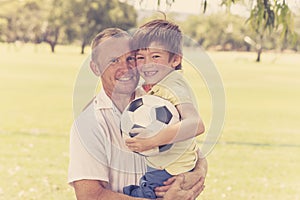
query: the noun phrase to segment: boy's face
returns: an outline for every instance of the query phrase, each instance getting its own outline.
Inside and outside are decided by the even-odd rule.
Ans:
[[[163,46],[156,43],[151,43],[147,49],[138,50],[136,54],[136,61],[138,70],[140,74],[145,81],[146,84],[155,84],[162,80],[162,79],[172,71],[176,69],[174,68],[181,62],[181,58],[180,57],[175,55],[170,59],[170,55],[168,51],[164,50]]]

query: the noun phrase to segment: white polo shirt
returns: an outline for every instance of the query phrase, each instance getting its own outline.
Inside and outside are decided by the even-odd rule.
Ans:
[[[86,179],[93,180],[100,180],[108,182],[109,189],[116,192],[122,192],[123,187],[134,184],[138,186],[140,177],[146,172],[146,169],[144,157],[141,156],[128,150],[122,138],[120,127],[120,116],[122,115],[102,89],[92,103],[77,117],[72,126],[70,140],[70,159],[69,166],[68,181],[71,185],[74,181]]]

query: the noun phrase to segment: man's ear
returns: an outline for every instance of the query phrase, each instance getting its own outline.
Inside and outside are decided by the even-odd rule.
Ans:
[[[174,68],[178,66],[182,61],[182,57],[179,55],[177,55],[175,54],[172,59],[172,67]]]
[[[94,61],[90,61],[90,67],[93,72],[96,76],[101,76],[101,73],[99,68],[95,62]]]

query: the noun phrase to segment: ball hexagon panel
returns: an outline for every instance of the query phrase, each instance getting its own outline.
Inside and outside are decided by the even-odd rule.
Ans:
[[[132,129],[137,128],[146,128],[137,124],[134,124],[131,129],[130,129],[128,133],[130,137],[134,137],[138,135],[140,133],[134,133],[130,132]]]
[[[166,124],[170,124],[169,123],[173,116],[172,114],[166,106],[163,106],[155,108],[156,112],[156,120],[157,120]]]
[[[141,106],[143,105],[143,100],[144,99],[141,98],[137,99],[133,101],[130,103],[128,108],[126,109],[129,111],[133,112]]]
[[[168,150],[172,147],[172,144],[165,144],[167,145],[163,145],[159,146],[159,152],[164,152]]]

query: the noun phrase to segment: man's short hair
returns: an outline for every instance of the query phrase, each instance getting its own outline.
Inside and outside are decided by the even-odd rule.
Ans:
[[[97,55],[96,48],[99,44],[108,39],[112,37],[116,38],[125,37],[130,37],[128,33],[125,31],[121,29],[117,28],[109,28],[105,29],[96,35],[92,41],[91,45],[92,51],[92,60],[95,60],[96,58],[95,56]]]

